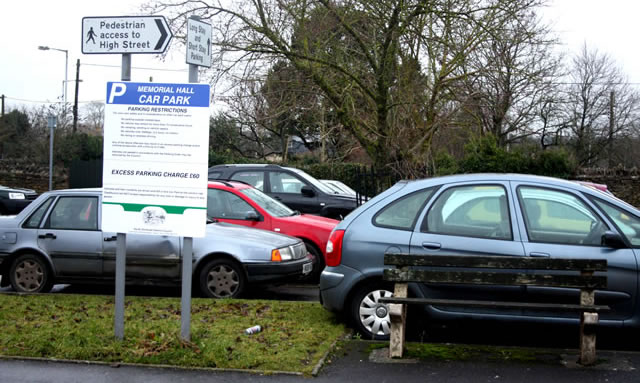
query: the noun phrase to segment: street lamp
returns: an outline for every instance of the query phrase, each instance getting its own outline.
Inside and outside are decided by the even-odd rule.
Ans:
[[[61,49],[45,46],[38,46],[39,51],[40,50],[53,50],[63,52],[65,53],[65,78],[63,84],[63,101],[66,109],[67,99],[67,94],[68,72],[68,50]]]

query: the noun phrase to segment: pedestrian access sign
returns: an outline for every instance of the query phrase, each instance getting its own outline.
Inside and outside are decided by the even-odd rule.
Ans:
[[[108,82],[105,109],[102,220],[102,230],[111,232],[194,237],[205,237],[206,227],[210,87],[206,84],[183,84]]]
[[[164,16],[118,16],[114,17],[83,17],[82,22],[82,54],[114,54],[137,53],[163,53],[166,49],[173,36]]]

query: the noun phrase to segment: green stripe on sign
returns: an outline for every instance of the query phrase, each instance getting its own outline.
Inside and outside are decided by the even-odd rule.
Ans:
[[[165,210],[169,214],[184,214],[184,211],[188,209],[197,209],[206,210],[206,207],[200,207],[180,206],[158,205],[134,204],[130,203],[126,203],[106,202],[103,201],[103,204],[112,205],[117,205],[122,206],[125,211],[132,212],[138,212],[142,211],[146,207],[159,207]]]

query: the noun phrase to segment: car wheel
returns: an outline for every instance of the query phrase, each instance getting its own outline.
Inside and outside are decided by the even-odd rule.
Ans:
[[[214,259],[206,264],[202,269],[200,273],[200,289],[205,296],[216,298],[236,298],[244,291],[245,285],[245,276],[240,266],[235,262],[229,259]]]
[[[391,287],[382,283],[365,285],[358,289],[353,296],[351,303],[351,315],[356,329],[365,339],[384,340],[388,340],[390,332],[390,318],[387,304],[378,303],[378,299],[382,297],[392,297],[393,293]]]
[[[53,285],[53,280],[51,271],[45,261],[39,256],[31,254],[25,254],[18,257],[13,263],[10,270],[10,283],[15,291],[23,293],[38,293],[50,291]]]
[[[309,242],[304,242],[308,253],[312,255],[316,259],[316,263],[314,265],[314,269],[311,273],[305,280],[307,282],[314,283],[318,283],[320,278],[321,273],[325,266],[325,262],[324,257],[322,253],[315,245]]]

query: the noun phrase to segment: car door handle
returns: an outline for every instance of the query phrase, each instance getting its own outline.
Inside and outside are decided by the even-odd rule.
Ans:
[[[532,257],[550,257],[550,255],[549,253],[537,252],[531,252],[529,255]]]
[[[56,235],[55,235],[51,233],[48,233],[44,234],[38,235],[38,238],[43,239],[55,239],[57,238]]]
[[[117,240],[117,236],[113,236],[109,237],[105,237],[104,240],[106,242],[112,241],[116,241]]]
[[[272,196],[272,198],[276,199],[276,200],[280,201],[283,199],[281,197],[277,196]]]
[[[440,243],[430,242],[423,242],[422,245],[425,248],[431,250],[438,250],[440,249],[442,245]]]

